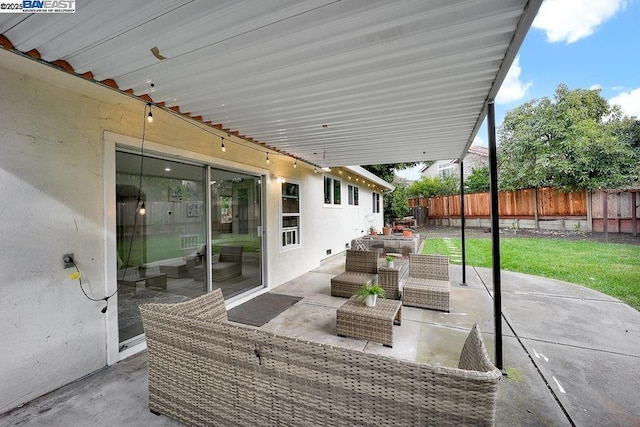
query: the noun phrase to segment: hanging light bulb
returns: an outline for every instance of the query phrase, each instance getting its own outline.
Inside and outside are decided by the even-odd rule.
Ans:
[[[297,160],[295,160],[293,167],[296,168],[297,168]]]
[[[146,213],[146,209],[144,201],[142,201],[142,202],[139,209],[139,214],[144,216]]]
[[[150,102],[149,104],[147,104],[149,108],[149,114],[148,112],[147,119],[148,123],[152,123],[153,121],[153,117],[151,109],[152,104],[151,106]]]
[[[269,154],[267,151],[266,156],[266,163],[269,164],[270,162],[269,158]]]
[[[224,143],[224,139],[225,138],[221,137],[222,140],[221,145],[221,150],[222,152],[226,152],[226,148]]]
[[[317,173],[317,169],[318,168],[314,167],[314,173]]]

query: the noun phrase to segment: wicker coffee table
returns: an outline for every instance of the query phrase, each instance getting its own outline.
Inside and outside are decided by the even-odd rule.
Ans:
[[[381,343],[386,346],[393,347],[393,324],[401,325],[401,310],[402,306],[401,301],[378,298],[376,306],[372,307],[368,307],[361,301],[359,297],[354,295],[348,301],[338,308],[336,318],[337,322],[337,335],[341,336],[366,339]]]

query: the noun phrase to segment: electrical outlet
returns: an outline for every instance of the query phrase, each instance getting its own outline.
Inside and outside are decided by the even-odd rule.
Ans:
[[[74,263],[74,254],[72,253],[68,254],[65,254],[62,256],[63,266],[66,270],[68,268],[72,268],[75,266]]]

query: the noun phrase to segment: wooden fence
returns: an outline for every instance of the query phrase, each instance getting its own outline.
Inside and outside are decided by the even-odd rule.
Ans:
[[[637,194],[640,190],[618,191],[602,191],[592,192],[584,191],[564,192],[551,188],[541,188],[499,192],[499,214],[501,220],[527,228],[545,228],[545,225],[552,229],[566,229],[570,226],[574,229],[580,229],[582,225],[589,231],[627,232],[637,235],[639,209]],[[444,224],[453,225],[452,219],[460,219],[460,195],[409,199],[409,206],[419,225],[434,224]],[[465,218],[476,219],[476,226],[488,226],[489,222],[481,220],[490,218],[490,193],[465,194]],[[605,210],[607,220],[605,229]]]

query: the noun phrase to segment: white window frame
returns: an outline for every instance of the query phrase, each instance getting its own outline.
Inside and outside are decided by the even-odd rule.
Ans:
[[[348,196],[348,205],[353,206],[359,206],[359,187],[351,184],[347,184],[348,192],[347,190]]]
[[[342,206],[342,182],[341,180],[331,176],[325,174],[323,181],[323,202],[325,206]],[[335,197],[335,191],[337,185],[340,190],[340,200],[336,202]],[[327,180],[331,180],[330,181],[329,197],[327,198],[326,190],[327,186]]]
[[[279,217],[279,243],[282,251],[286,251],[302,247],[301,246],[301,200],[300,196],[301,186],[299,182],[292,181],[289,181],[281,183],[280,188]],[[284,187],[286,185],[296,185],[298,188],[298,193],[297,197],[298,201],[298,213],[285,213],[283,207],[283,201],[285,197],[283,193]],[[283,222],[285,217],[297,217],[298,219],[297,226],[293,227],[284,227]]]
[[[380,213],[381,211],[381,194],[373,191],[372,196],[372,207],[373,213]]]
[[[455,164],[449,163],[438,164],[438,175],[440,178],[444,178],[455,175]]]

